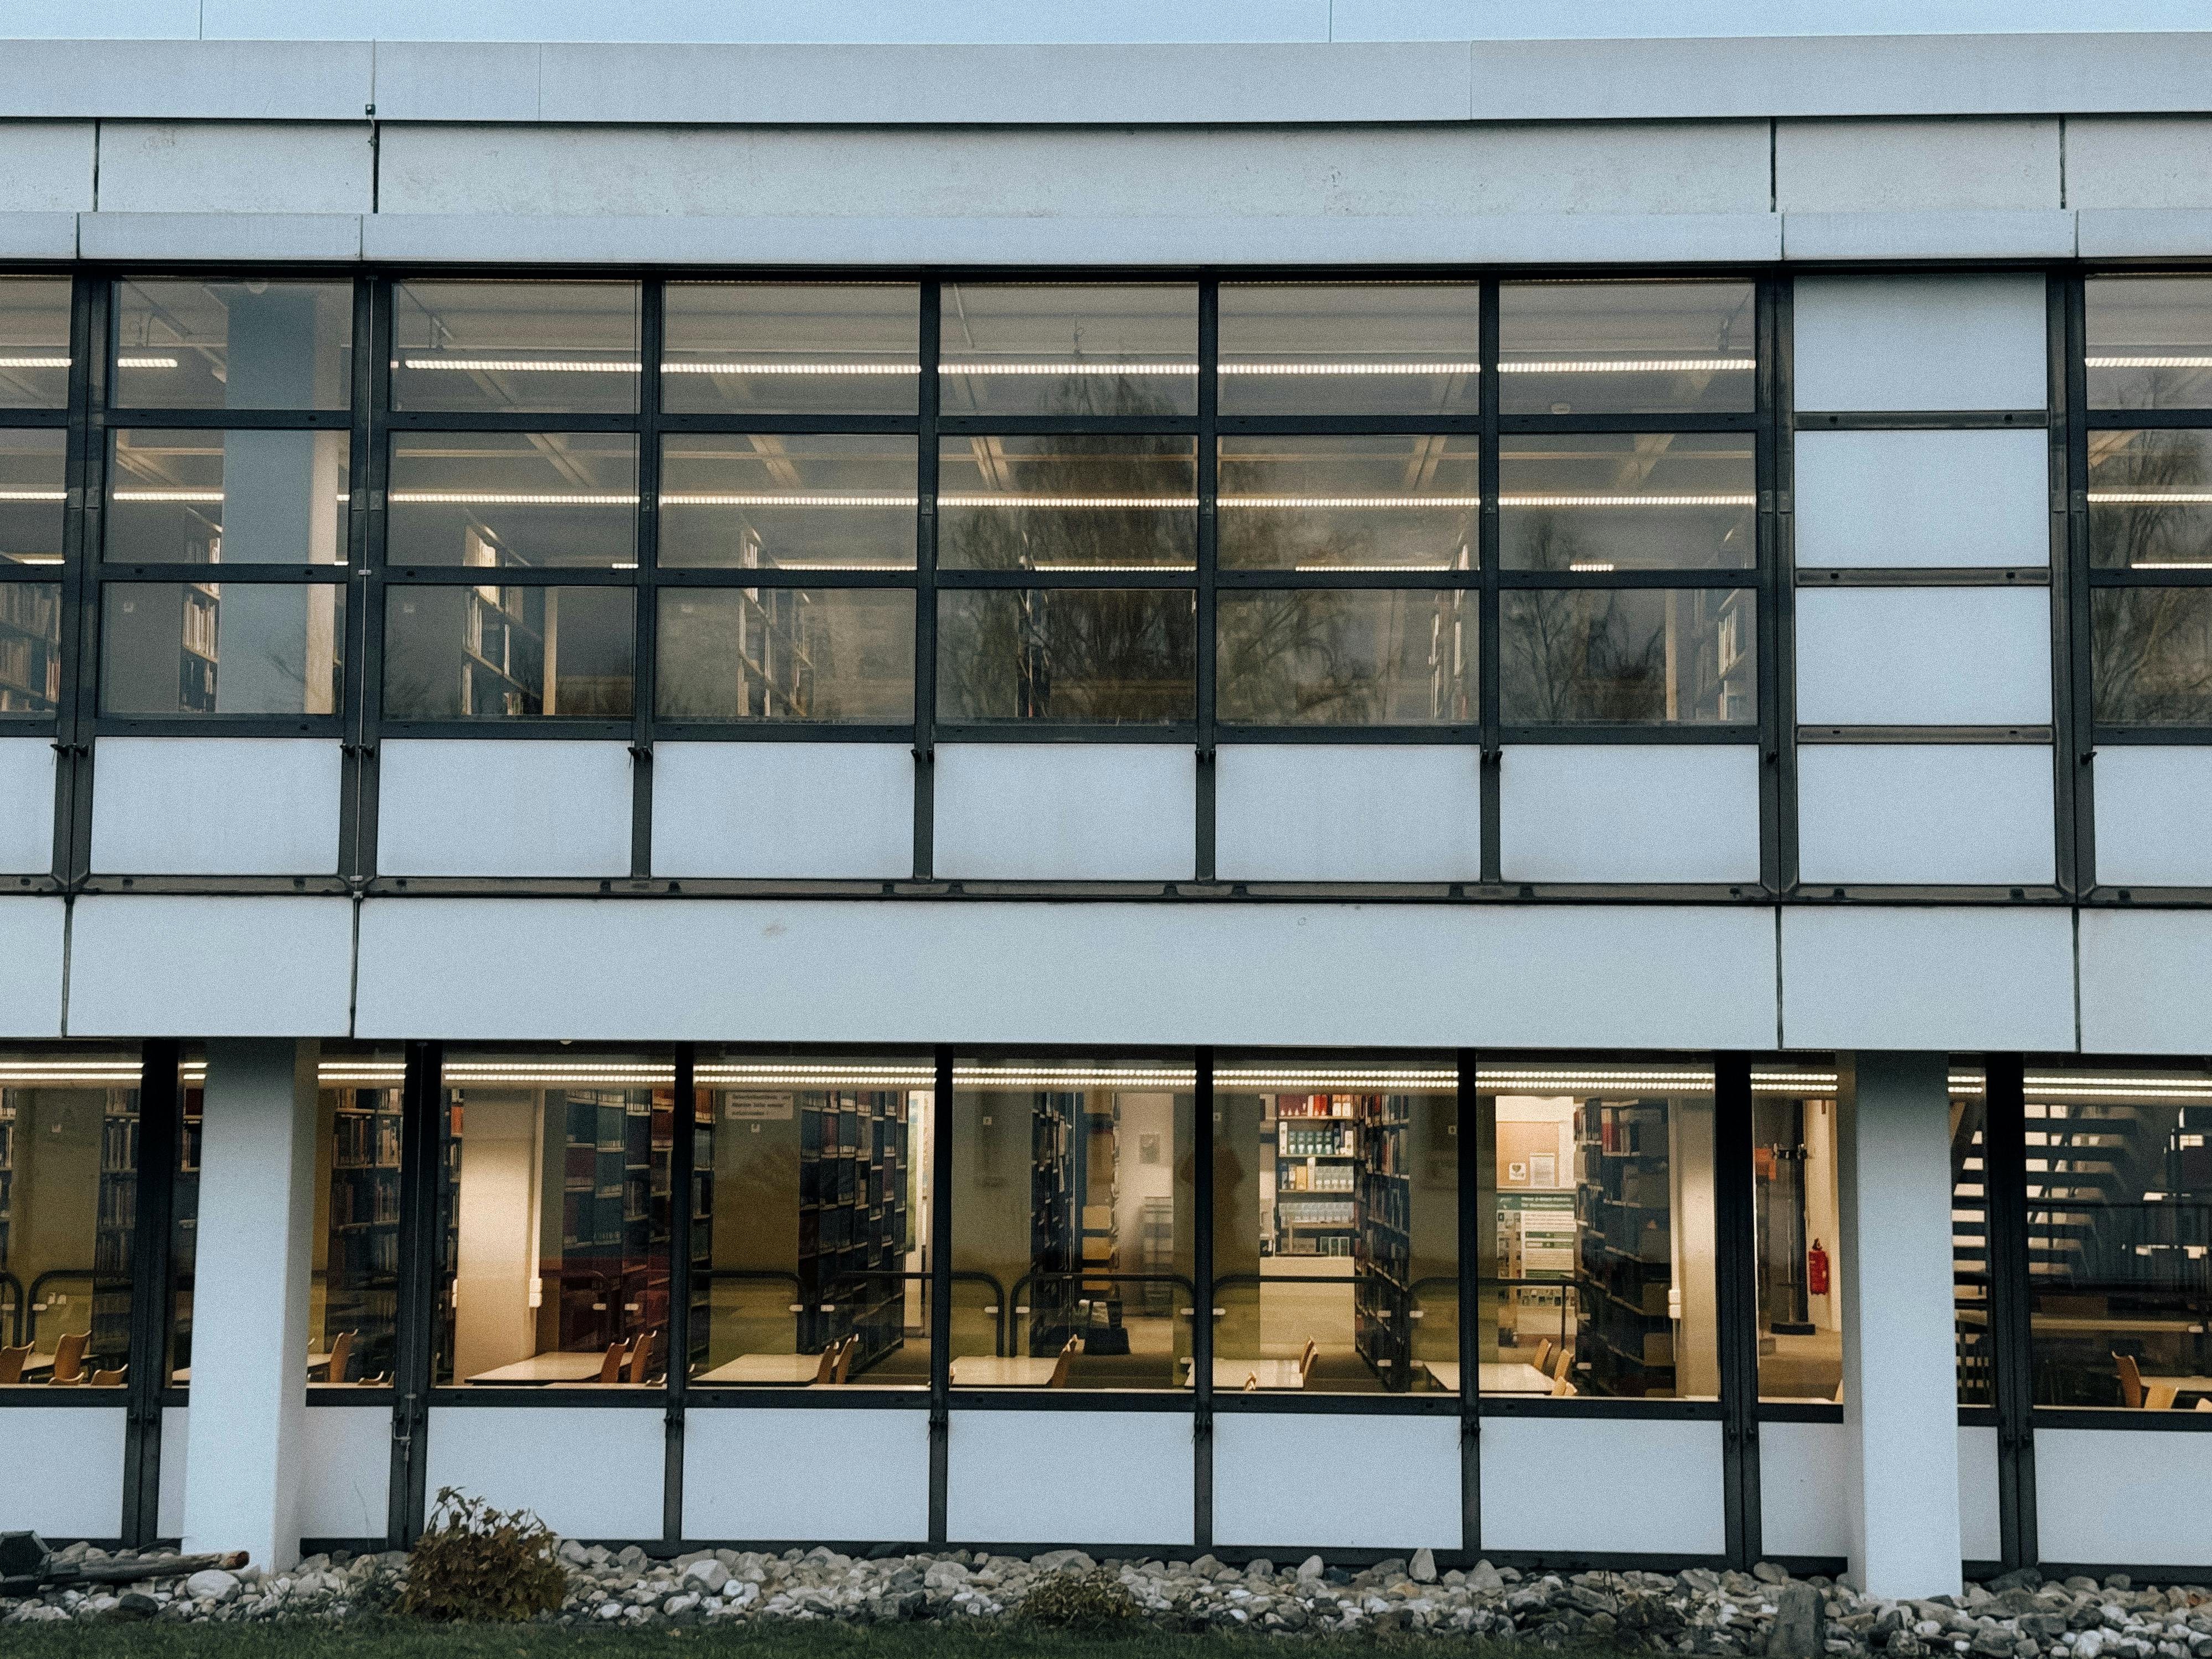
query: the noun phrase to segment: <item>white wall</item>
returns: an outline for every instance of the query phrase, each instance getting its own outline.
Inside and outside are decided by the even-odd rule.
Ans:
[[[1802,411],[2042,410],[2046,400],[2045,279],[2038,273],[1960,276],[1809,276],[1797,278],[1794,289],[1796,406]]]
[[[2052,676],[2049,590],[2041,586],[2026,589],[1902,587],[1798,590],[1796,618],[1798,719],[1803,725],[2043,725],[2050,723]]]
[[[0,1035],[21,1037],[58,1036],[63,1031],[62,990],[70,908],[60,897],[19,896],[0,901]]]
[[[1291,744],[1223,744],[1216,751],[1216,873],[1224,881],[1348,881],[1442,882],[1478,879],[1481,874],[1480,753],[1467,745]]]
[[[1217,1410],[1214,1424],[1213,1468],[1214,1541],[1222,1546],[1312,1549],[1456,1549],[1462,1541],[1460,1426],[1456,1415],[1350,1416]],[[1310,1483],[1325,1470],[1328,1482],[1327,1501],[1316,1501]]]
[[[631,760],[626,745],[617,742],[486,738],[389,740],[380,744],[377,868],[386,876],[600,877],[628,875],[630,866],[632,805]]]
[[[2050,562],[2049,435],[2040,429],[1826,431],[1814,428],[1796,435],[1795,558],[1799,568],[1882,568],[2041,567]]]
[[[2039,1428],[2034,1440],[2039,1547],[2045,1561],[2087,1565],[2124,1562],[2143,1566],[2212,1567],[2212,1528],[2204,1525],[2204,1494],[2212,1480],[2212,1437],[2196,1432]]]
[[[297,1513],[300,1534],[307,1538],[383,1538],[387,1532],[393,1413],[388,1406],[313,1407],[305,1413],[301,1480]]]
[[[2212,1002],[2202,989],[2212,978],[2212,915],[2201,911],[2094,908],[2082,913],[2079,921],[2079,988],[2081,1050],[2086,1053],[2200,1054],[2212,1049]]]
[[[1888,212],[1942,210],[2017,210],[2060,208],[2062,170],[2059,122],[2047,118],[2018,119],[1780,122],[1774,130],[1775,204],[1785,213]]]
[[[1521,882],[1757,882],[1759,872],[1759,754],[1754,744],[1557,745],[1516,744],[1504,750],[1500,785],[1500,857],[1504,878]]]
[[[948,1444],[946,1526],[951,1541],[998,1544],[1080,1542],[1170,1547],[1188,1545],[1193,1538],[1194,1454],[1192,1418],[1185,1412],[1078,1413],[985,1409],[952,1412]]]
[[[184,1530],[188,1466],[189,1407],[163,1407],[161,1413],[161,1456],[157,1483],[157,1525],[162,1537],[180,1537]]]
[[[652,866],[655,876],[682,878],[906,878],[914,872],[914,760],[903,745],[835,743],[657,743],[653,766]]]
[[[351,996],[352,903],[343,897],[104,895],[80,896],[72,906],[70,962],[70,1036],[138,1036],[151,1030],[226,1036],[345,1036]]]
[[[40,1532],[51,1544],[77,1538],[115,1540],[121,1531],[126,1413],[121,1408],[40,1408],[9,1403],[0,1413],[7,1442],[8,1479],[0,1482],[0,1531],[25,1529]]]
[[[1482,1543],[1486,1549],[1583,1553],[1610,1551],[1660,1553],[1674,1559],[1720,1553],[1725,1546],[1722,1489],[1722,1435],[1717,1421],[1507,1416],[1483,1419],[1481,1439]]]
[[[1925,1049],[2060,1051],[2075,1047],[2071,916],[2063,909],[1794,906],[1781,914],[1783,1047],[1814,1049],[1907,1045]]]
[[[1767,1556],[1844,1558],[1850,1547],[1847,1492],[1849,1442],[1843,1424],[1767,1421],[1759,1424],[1761,1546]]]
[[[532,1406],[432,1407],[428,1426],[427,1492],[453,1486],[501,1508],[527,1508],[563,1537],[634,1540],[661,1536],[665,1441],[660,1409],[600,1409]]]
[[[329,874],[339,868],[342,756],[336,740],[285,738],[140,738],[105,737],[96,739],[91,860],[94,871],[137,874]]]
[[[1958,1430],[1961,1545],[1963,1559],[1974,1561],[1996,1561],[2002,1557],[1997,1431],[1994,1425],[1963,1425]]]
[[[742,1409],[690,1408],[684,1427],[684,1537],[757,1540],[862,1540],[918,1542],[928,1537],[928,1419],[924,1410],[831,1411],[758,1406],[749,1401]],[[824,1445],[866,1448],[866,1479],[824,1479]]]
[[[1188,880],[1195,868],[1195,757],[1191,748],[1172,744],[940,744],[935,751],[933,872],[945,878]]]
[[[56,811],[56,750],[49,739],[0,738],[0,872],[43,873],[53,868]]]
[[[1806,883],[2050,884],[2056,878],[2052,753],[2049,746],[1996,744],[1895,745],[1827,744],[1802,745],[1798,751],[1800,872]]]
[[[2098,749],[2094,764],[2096,881],[2106,886],[2212,886],[2212,748],[2161,744],[2106,745]]]

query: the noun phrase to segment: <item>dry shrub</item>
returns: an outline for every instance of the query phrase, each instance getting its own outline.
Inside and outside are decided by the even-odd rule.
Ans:
[[[1139,1618],[1138,1602],[1114,1572],[1100,1566],[1085,1572],[1063,1569],[1040,1582],[1030,1592],[1022,1604],[1022,1614],[1032,1623],[1062,1629],[1099,1629],[1123,1626]]]
[[[556,1555],[558,1539],[527,1510],[501,1511],[450,1486],[440,1491],[431,1524],[410,1553],[407,1584],[398,1607],[404,1614],[430,1620],[520,1621],[561,1608],[567,1592],[567,1571]]]

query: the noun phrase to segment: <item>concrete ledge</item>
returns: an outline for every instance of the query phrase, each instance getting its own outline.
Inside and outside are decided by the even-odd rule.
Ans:
[[[65,212],[18,211],[0,213],[0,258],[29,259],[70,259],[77,256],[77,215]]]
[[[77,246],[82,258],[103,259],[353,261],[362,257],[362,215],[93,213],[77,216]]]
[[[1782,216],[1782,257],[1790,260],[2070,258],[2075,255],[2075,215],[2063,210],[1790,213]]]
[[[2212,255],[2212,210],[2081,210],[2077,214],[2077,252],[2082,258],[2161,258]]]
[[[0,118],[70,117],[195,120],[321,120],[359,118],[374,98],[373,49],[367,41],[15,40],[8,42],[8,73],[0,78]]]

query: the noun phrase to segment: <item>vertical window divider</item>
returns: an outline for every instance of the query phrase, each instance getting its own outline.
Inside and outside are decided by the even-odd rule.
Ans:
[[[1196,487],[1198,501],[1195,558],[1194,709],[1197,730],[1195,766],[1195,879],[1210,883],[1216,876],[1216,809],[1218,762],[1216,744],[1218,507],[1218,282],[1208,277],[1199,283]]]
[[[394,1396],[386,1542],[395,1547],[408,1547],[422,1533],[425,1514],[428,1425],[443,1241],[439,1188],[443,1148],[441,1114],[443,1044],[432,1042],[407,1043],[402,1094],[402,1160],[397,1322],[393,1384]]]
[[[1723,1436],[1723,1470],[1725,1545],[1729,1564],[1738,1570],[1747,1569],[1763,1555],[1759,1431],[1757,1261],[1751,1056],[1741,1052],[1714,1055],[1715,1090],[1713,1169],[1717,1290],[1716,1317]]]
[[[696,1112],[695,1045],[686,1042],[675,1045],[669,1178],[670,1302],[666,1327],[665,1457],[663,1509],[663,1538],[671,1544],[681,1542],[684,1535],[685,1419],[690,1349],[693,1185],[696,1170]]]
[[[2076,276],[2051,281],[2054,362],[2051,377],[2052,439],[2051,629],[2058,669],[2054,691],[2054,755],[2059,884],[2063,895],[2079,900],[2095,886],[2094,641],[2087,489],[2086,285]]]
[[[1499,446],[1499,289],[1496,278],[1486,278],[1480,284],[1479,312],[1480,420],[1478,560],[1480,567],[1479,638],[1480,874],[1485,885],[1502,882],[1502,758],[1499,644],[1500,477]]]
[[[658,545],[661,464],[661,412],[665,325],[665,283],[653,279],[641,283],[639,404],[637,426],[638,508],[633,578],[633,690],[631,877],[643,880],[652,875],[652,854],[657,621]]]
[[[357,892],[364,869],[364,798],[374,791],[373,766],[362,730],[365,597],[362,579],[368,568],[368,506],[373,473],[372,448],[375,440],[374,396],[378,343],[374,281],[364,278],[355,284],[353,314],[354,355],[350,380],[351,408],[348,475],[346,629],[343,644],[344,665],[338,874]],[[373,812],[368,828],[373,836]]]
[[[2023,1056],[2013,1053],[1984,1055],[1985,1103],[1982,1154],[1988,1251],[1990,1332],[1992,1348],[1992,1400],[1997,1419],[2000,1544],[2002,1564],[2007,1571],[2039,1560],[2033,1440],[2033,1352],[2025,1143],[2025,1080]]]
[[[64,692],[67,712],[57,711],[58,798],[70,802],[66,814],[58,814],[56,873],[69,892],[81,888],[89,871],[94,787],[93,749],[99,702],[100,562],[102,540],[106,435],[106,410],[112,284],[104,279],[82,278],[73,288],[70,410],[69,501],[77,507],[65,530],[62,649],[75,653],[74,671]]]
[[[1457,1237],[1457,1346],[1461,1460],[1462,1553],[1477,1556],[1481,1550],[1480,1332],[1481,1295],[1480,1277],[1485,1215],[1480,1199],[1486,1146],[1480,1125],[1479,1051],[1465,1048],[1456,1051],[1455,1171],[1458,1192]]]
[[[951,1378],[952,1219],[948,1202],[952,1185],[952,1098],[954,1079],[953,1049],[942,1044],[934,1049],[932,1111],[930,1252],[930,1328],[928,1542],[937,1546],[946,1541],[949,1474],[949,1392]]]
[[[938,363],[940,339],[941,284],[931,280],[921,284],[919,308],[916,461],[917,507],[915,599],[913,874],[916,879],[930,879],[933,872],[934,726],[937,622],[936,594],[939,389]]]
[[[1759,658],[1757,696],[1761,766],[1759,795],[1761,885],[1777,896],[1794,887],[1797,877],[1796,781],[1794,710],[1794,428],[1790,292],[1786,283],[1778,277],[1758,284],[1755,464],[1758,629],[1764,646]]]
[[[368,373],[357,385],[356,480],[367,487],[356,511],[358,561],[355,571],[351,609],[359,617],[349,627],[360,651],[357,672],[349,675],[348,697],[361,779],[356,803],[353,879],[357,892],[374,878],[378,869],[380,796],[380,729],[385,592],[383,572],[389,462],[388,410],[394,328],[393,287],[388,278],[377,277],[370,283]]]
[[[141,1046],[137,1172],[134,1201],[125,1445],[119,1536],[126,1547],[144,1548],[158,1535],[165,1348],[168,1322],[179,1109],[178,1073],[182,1045],[175,1039],[148,1039]]]
[[[1194,1051],[1193,1241],[1192,1369],[1193,1453],[1193,1544],[1200,1551],[1212,1548],[1214,1526],[1213,1424],[1214,1249],[1213,1242],[1215,1139],[1214,1048],[1204,1045]]]

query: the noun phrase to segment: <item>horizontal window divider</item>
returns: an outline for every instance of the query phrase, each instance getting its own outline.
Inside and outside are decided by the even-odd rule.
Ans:
[[[380,572],[388,585],[485,586],[603,586],[628,588],[640,586],[638,569],[617,569],[601,566],[580,566],[571,568],[540,566],[476,567],[444,565],[386,567]]]
[[[198,407],[172,409],[112,405],[96,416],[94,423],[112,433],[133,428],[349,430],[355,422],[350,410],[240,409]]]
[[[16,429],[52,429],[66,428],[69,423],[69,412],[64,407],[49,409],[24,408],[0,410],[0,431]]]
[[[685,589],[770,587],[910,589],[917,585],[917,571],[915,566],[812,569],[782,567],[738,568],[719,567],[678,567],[660,564],[651,572],[657,586],[664,590]]]
[[[1621,434],[1661,433],[1665,434],[1756,432],[1759,422],[1756,414],[1749,411],[1614,413],[1500,413],[1498,428],[1502,435],[1526,434]]]
[[[440,1385],[431,1388],[428,1401],[432,1408],[452,1407],[543,1408],[574,1408],[665,1411],[669,1391],[662,1385],[609,1389],[588,1385],[501,1388]]]
[[[307,875],[218,875],[198,876],[180,874],[137,875],[117,873],[94,874],[86,878],[77,887],[78,891],[95,894],[286,896],[346,896],[353,890],[344,877],[329,872]]]
[[[1217,1416],[1228,1414],[1359,1415],[1403,1417],[1457,1417],[1462,1407],[1457,1392],[1392,1393],[1381,1392],[1331,1393],[1309,1390],[1296,1392],[1246,1392],[1241,1389],[1217,1389],[1212,1396],[1212,1410]]]
[[[1195,1407],[1192,1390],[1161,1389],[1102,1389],[963,1388],[955,1382],[950,1391],[950,1409],[954,1412],[1020,1410],[1102,1413],[1161,1413],[1190,1415]]]
[[[2032,1412],[2032,1427],[2038,1435],[2056,1431],[2118,1431],[2149,1430],[2185,1433],[2212,1433],[2212,1413],[2176,1410],[2151,1411],[2124,1408],[2055,1407],[2038,1405]]]
[[[1530,902],[1559,904],[1599,903],[1610,905],[1650,903],[1772,904],[1775,896],[1753,881],[1729,884],[1705,883],[1523,883],[1504,881],[1493,884],[1454,884],[1449,896],[1483,902]]]
[[[2092,408],[2084,411],[2084,424],[2089,430],[2212,427],[2212,408],[2160,408],[2136,409],[2114,408]]]
[[[1126,571],[1066,570],[1020,571],[949,569],[940,566],[933,577],[939,592],[955,589],[1000,589],[1154,588],[1170,591],[1195,591],[1199,581],[1195,568],[1149,568]]]
[[[1832,587],[1876,587],[2049,586],[2051,576],[2048,567],[1968,567],[1929,568],[1850,567],[1847,568],[1800,568],[1795,571],[1795,585],[1801,589]]]
[[[1957,1413],[1960,1427],[1994,1427],[1998,1425],[1998,1418],[1995,1408],[1990,1406],[1961,1404]]]
[[[1500,726],[1500,744],[1756,744],[1759,740],[1758,727],[1748,724],[1713,725],[1603,724],[1515,725],[1509,723]]]
[[[1721,1421],[1723,1413],[1718,1400],[1630,1399],[1580,1395],[1570,1398],[1504,1395],[1478,1395],[1476,1409],[1480,1416],[1572,1419]]]
[[[337,739],[343,738],[347,722],[343,715],[292,716],[221,713],[186,716],[141,717],[103,713],[93,716],[93,730],[97,736],[184,738],[197,737],[311,737]]]
[[[2212,563],[2201,568],[2189,567],[2147,569],[2130,568],[2094,567],[2087,572],[2092,588],[2145,587],[2149,588],[2185,587],[2212,585]]]
[[[1756,589],[1762,577],[1755,566],[1717,568],[1627,568],[1602,571],[1562,571],[1502,568],[1496,574],[1501,589],[1522,589],[1728,588]]]
[[[872,1388],[862,1385],[823,1388],[800,1387],[771,1388],[716,1387],[693,1381],[687,1385],[684,1407],[687,1413],[747,1409],[912,1410],[927,1412],[930,1406],[930,1393],[926,1386],[907,1389]]]
[[[1295,588],[1344,589],[1459,590],[1471,593],[1480,592],[1483,573],[1475,569],[1460,570],[1380,569],[1373,570],[1262,570],[1239,568],[1218,570],[1215,581],[1219,591],[1275,591]]]
[[[121,1413],[128,1409],[128,1389],[118,1387],[96,1389],[88,1386],[55,1388],[49,1384],[0,1388],[0,1413],[10,1408],[46,1409],[58,1407],[79,1409],[106,1408]],[[185,1404],[181,1395],[173,1402],[165,1398],[163,1404]]]
[[[329,1385],[310,1382],[306,1390],[306,1404],[310,1407],[365,1407],[386,1412],[392,1410],[397,1392],[389,1385],[370,1386],[357,1384]]]
[[[785,878],[629,876],[594,878],[380,876],[369,878],[362,890],[369,897],[432,896],[534,897],[614,896],[674,900],[702,899],[895,901],[1179,903],[1540,904],[1775,904],[1778,899],[1752,884],[1597,884],[1287,882],[1173,880],[1127,881],[1025,880],[906,877],[811,880]],[[260,878],[204,878],[194,891],[246,890]],[[1963,902],[2002,902],[1990,889],[1960,890]],[[10,890],[0,881],[0,900]]]
[[[1035,744],[1181,744],[1195,748],[1197,734],[1194,720],[1152,726],[1038,721],[1021,722],[957,722],[939,718],[934,724],[934,741],[939,746],[961,743]]]
[[[1326,744],[1459,745],[1474,748],[1480,744],[1480,722],[1431,726],[1241,725],[1217,719],[1217,742],[1219,747],[1243,745]]]
[[[2212,726],[2101,725],[2094,726],[2092,747],[2108,744],[2118,746],[2144,745],[2165,745],[2185,746],[2212,745]]]
[[[64,562],[58,561],[50,564],[0,563],[0,582],[43,583],[51,584],[64,580]]]
[[[1786,896],[1786,902],[1802,905],[1833,905],[1845,903],[1910,904],[1933,903],[1956,908],[2071,905],[2070,896],[2052,884],[1887,884],[1870,883],[1844,884],[1802,882]]]
[[[1195,437],[1200,428],[1196,415],[1160,416],[999,415],[939,415],[937,425],[940,436],[1004,435],[1012,436],[1136,436],[1149,435]],[[941,382],[951,379],[951,371],[939,370]]]
[[[1796,732],[1799,744],[2051,744],[2054,729],[2047,725],[1996,726],[1977,725],[1896,725],[1800,726]]]
[[[345,585],[358,573],[343,563],[151,563],[124,564],[101,561],[94,568],[100,579],[107,582],[160,582],[294,585],[319,583],[335,586]]]
[[[718,743],[843,742],[869,744],[896,744],[910,747],[915,740],[915,728],[910,725],[902,726],[799,721],[739,720],[717,721],[678,720],[658,716],[653,722],[653,743]]]
[[[635,740],[635,725],[630,718],[599,720],[519,716],[440,720],[380,720],[376,730],[380,739],[429,738],[495,738],[527,740],[595,739],[629,744]]]
[[[1824,430],[1922,430],[2045,428],[2054,419],[2063,421],[2064,416],[2039,410],[1970,410],[1914,411],[1796,411],[1793,419],[1798,434]]]
[[[1479,435],[1483,427],[1480,416],[1474,413],[1425,415],[1416,411],[1400,414],[1222,416],[1215,422],[1218,435],[1350,436],[1387,436]]]
[[[674,434],[744,436],[754,434],[791,436],[823,435],[859,435],[918,436],[918,418],[913,415],[747,414],[743,411],[678,413],[663,410],[657,423],[663,436]]]
[[[2212,906],[2212,886],[2163,886],[2100,884],[2081,896],[2080,902],[2086,908],[2202,909]]]
[[[379,413],[376,422],[391,436],[416,432],[610,433],[633,435],[640,433],[640,416],[635,413],[457,411],[391,411]]]

